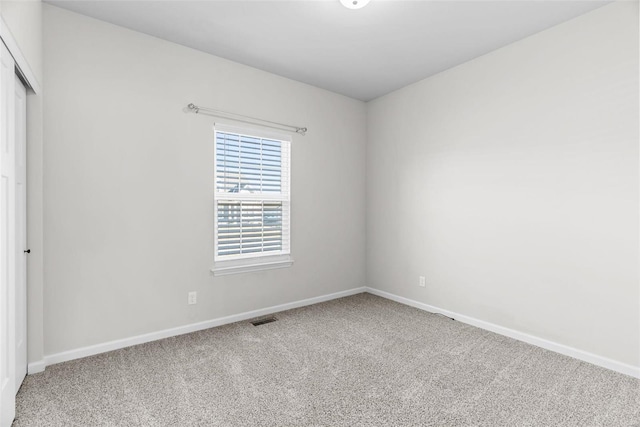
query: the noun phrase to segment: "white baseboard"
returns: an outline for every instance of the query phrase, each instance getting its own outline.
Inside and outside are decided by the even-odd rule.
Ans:
[[[488,322],[416,301],[373,288],[367,287],[366,292],[403,304],[429,312],[442,314],[464,323],[527,343],[586,362],[634,377],[640,378],[640,367],[631,365],[571,347]]]
[[[28,373],[41,372],[46,366],[107,352],[149,342],[202,330],[271,314],[283,311],[319,303],[365,292],[365,286],[348,290],[274,306],[224,317],[164,330],[108,342],[85,347],[45,356],[44,361],[29,365]],[[34,370],[30,369],[32,365]]]
[[[28,363],[28,373],[32,374],[44,371],[46,366],[153,341],[246,320],[291,309],[302,307],[361,293],[366,292],[432,313],[440,313],[464,323],[502,335],[599,366],[634,377],[640,378],[640,367],[634,366],[528,334],[416,301],[370,287],[361,287],[344,291],[242,313],[146,334],[108,342],[54,354],[45,356],[43,361]]]
[[[45,360],[41,360],[36,362],[28,363],[27,372],[29,375],[37,373],[42,372],[45,370]]]

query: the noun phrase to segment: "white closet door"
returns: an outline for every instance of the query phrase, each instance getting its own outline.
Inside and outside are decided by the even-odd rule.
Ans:
[[[15,392],[17,393],[27,373],[27,255],[25,251],[27,247],[26,212],[26,90],[19,78],[15,75],[15,190],[16,202],[15,207],[16,229],[16,244],[15,248],[16,264],[16,356]]]
[[[15,65],[13,59],[4,44],[0,42],[0,400],[0,427],[7,427],[11,425],[15,415],[15,343],[16,320],[15,304],[16,300],[15,291],[15,249],[16,245],[15,234],[15,102]]]

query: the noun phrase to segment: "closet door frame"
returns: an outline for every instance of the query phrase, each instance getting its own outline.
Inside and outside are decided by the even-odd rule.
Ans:
[[[0,159],[0,164],[8,165],[2,172],[14,175],[12,184],[7,183],[7,188],[0,199],[5,198],[4,204],[9,200],[13,199],[13,209],[5,209],[5,215],[4,232],[8,239],[0,258],[4,258],[5,268],[0,271],[0,278],[6,273],[6,284],[14,283],[12,291],[10,286],[0,290],[0,324],[0,334],[6,335],[6,351],[0,361],[0,389],[2,393],[0,403],[0,427],[10,427],[15,415],[15,395],[18,375],[16,371],[16,330],[15,313],[16,296],[15,282],[17,253],[24,254],[16,244],[16,215],[15,188],[15,147],[14,143],[13,153],[8,156],[5,152],[3,157],[13,157],[13,172],[10,167],[11,159]],[[38,80],[3,18],[0,15],[0,60],[5,68],[6,74],[5,82],[0,90],[3,94],[10,94],[14,112],[8,111],[7,103],[0,98],[0,116],[5,117],[5,123],[0,124],[0,136],[10,123],[11,132],[15,133],[15,85],[17,81],[16,74],[24,85],[26,92],[33,94],[41,94],[42,90]],[[6,318],[14,318],[13,324],[2,321]],[[2,309],[3,299],[7,303],[6,308]],[[26,166],[26,150],[25,153],[25,168]],[[0,342],[0,348],[5,346]],[[26,287],[26,273],[24,277]],[[26,179],[22,182],[26,185]]]

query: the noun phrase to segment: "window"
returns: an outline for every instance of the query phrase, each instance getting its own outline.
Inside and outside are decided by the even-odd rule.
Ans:
[[[290,266],[292,262],[290,255],[290,140],[288,136],[273,134],[267,132],[217,125],[214,130],[215,136],[215,187],[214,204],[215,208],[214,265],[213,272],[217,275]]]

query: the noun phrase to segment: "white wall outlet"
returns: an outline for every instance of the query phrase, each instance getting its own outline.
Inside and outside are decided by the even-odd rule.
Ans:
[[[425,276],[419,276],[419,286],[422,287],[426,287],[426,281]]]
[[[196,304],[197,302],[197,292],[193,291],[188,293],[188,304]]]

